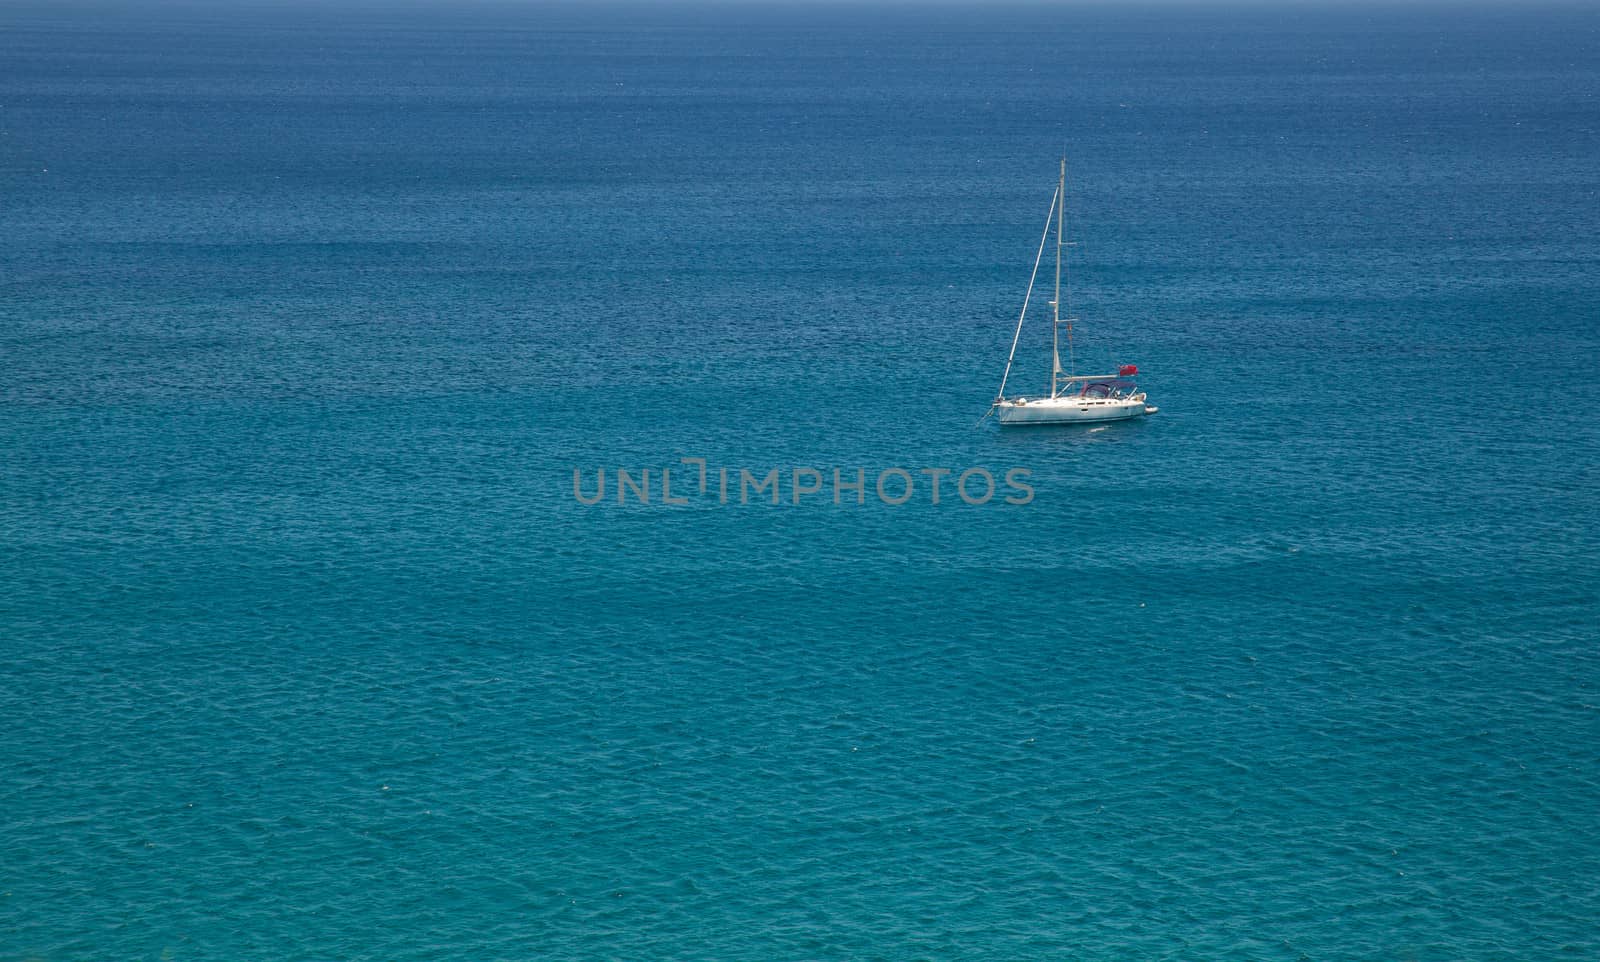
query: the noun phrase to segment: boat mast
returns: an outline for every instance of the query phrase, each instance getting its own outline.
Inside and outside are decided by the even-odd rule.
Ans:
[[[1052,376],[1051,397],[1056,397],[1058,393],[1058,381],[1062,368],[1060,364],[1059,353],[1061,283],[1064,215],[1065,159],[1063,155],[1060,165],[1060,179],[1058,184],[1056,208],[1056,236],[1055,294],[1051,303],[1053,310]]]

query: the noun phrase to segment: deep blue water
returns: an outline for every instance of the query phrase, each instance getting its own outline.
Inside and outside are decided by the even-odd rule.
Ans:
[[[0,960],[1511,960],[1600,958],[1600,369],[1600,13],[1571,9],[1074,9],[31,5],[0,8]],[[1080,369],[1136,361],[1158,416],[1108,428],[1005,432],[979,420],[996,388],[1063,148],[1070,154],[1070,273]],[[1031,471],[1031,504],[931,502],[925,468]],[[572,474],[652,470],[652,503],[579,504]],[[867,474],[866,503],[788,494],[795,466]],[[783,505],[715,497],[717,468],[781,471]],[[1034,391],[1046,375],[1045,295],[1036,294],[1013,385]],[[871,479],[897,466],[918,480],[907,505],[881,504]],[[660,504],[660,469],[671,466],[686,506]],[[684,457],[708,460],[712,490],[700,496]]]

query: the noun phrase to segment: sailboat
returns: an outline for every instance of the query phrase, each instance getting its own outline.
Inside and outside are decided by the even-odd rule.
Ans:
[[[1073,345],[1073,317],[1062,317],[1062,277],[1066,163],[1061,159],[1060,178],[1052,202],[997,397],[991,406],[1002,426],[1087,423],[1124,420],[1156,413],[1159,409],[1146,403],[1146,394],[1139,390],[1133,378],[1139,373],[1136,364],[1120,365],[1115,375],[1076,375]],[[1052,372],[1049,395],[1007,397],[1005,392],[1044,248],[1049,238],[1052,219],[1056,238],[1055,295],[1050,304],[1052,311]],[[1068,366],[1063,368],[1059,351],[1063,324],[1067,333]]]

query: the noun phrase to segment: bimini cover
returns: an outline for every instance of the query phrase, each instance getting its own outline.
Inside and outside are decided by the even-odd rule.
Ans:
[[[1136,387],[1135,381],[1119,378],[1114,380],[1095,381],[1087,383],[1080,392],[1080,396],[1089,397],[1110,397],[1132,392]]]

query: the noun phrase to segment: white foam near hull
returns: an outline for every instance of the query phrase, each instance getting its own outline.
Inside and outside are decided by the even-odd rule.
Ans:
[[[997,405],[998,421],[1003,425],[1070,424],[1125,420],[1155,413],[1156,409],[1145,404],[1142,395],[1137,399],[1129,398],[1093,399],[1074,396],[1059,396],[1055,398],[1022,399],[1002,401]]]

